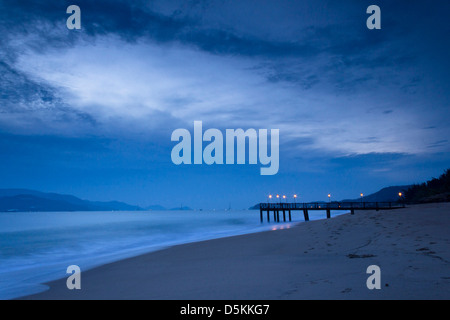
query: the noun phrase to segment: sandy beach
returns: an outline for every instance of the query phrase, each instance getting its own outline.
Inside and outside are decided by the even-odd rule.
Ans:
[[[450,299],[450,203],[411,206],[407,208],[389,211],[357,211],[355,215],[348,214],[325,220],[305,222],[290,228],[181,245],[112,263],[82,272],[81,280],[82,290],[67,290],[65,278],[48,283],[49,290],[22,299],[221,299],[226,300],[241,299],[264,300],[315,299]],[[369,275],[366,271],[369,265],[378,265],[381,271],[381,289],[369,290],[365,284]]]

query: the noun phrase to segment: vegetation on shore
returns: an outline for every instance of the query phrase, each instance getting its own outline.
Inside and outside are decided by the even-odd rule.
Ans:
[[[421,184],[417,184],[413,185],[405,191],[405,200],[409,203],[421,203],[444,202],[450,202],[450,169],[448,169],[438,178],[434,178],[428,181]]]

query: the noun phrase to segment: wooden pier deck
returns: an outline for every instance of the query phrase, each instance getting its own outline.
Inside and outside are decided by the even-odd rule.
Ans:
[[[356,210],[386,210],[404,208],[406,204],[399,202],[336,202],[322,203],[318,202],[316,203],[260,203],[260,216],[261,222],[264,222],[263,213],[267,212],[267,222],[270,222],[270,213],[273,212],[273,218],[275,222],[280,222],[280,211],[283,215],[283,221],[286,222],[286,213],[288,216],[288,220],[292,222],[292,211],[303,211],[304,219],[305,221],[309,221],[309,210],[322,211],[326,211],[326,217],[331,219],[331,211],[334,210],[348,211],[352,214],[354,214]]]

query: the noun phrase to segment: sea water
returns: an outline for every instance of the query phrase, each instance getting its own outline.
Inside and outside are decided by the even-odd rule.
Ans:
[[[48,288],[42,283],[69,276],[66,272],[68,265],[78,265],[82,272],[96,266],[179,244],[243,234],[286,228],[303,221],[303,213],[292,212],[292,223],[260,222],[259,210],[249,210],[235,211],[228,211],[145,211],[123,212],[22,212],[0,213],[0,299],[10,299],[44,291]],[[310,211],[310,220],[324,219],[326,215],[321,211]],[[336,211],[333,215],[344,213]]]

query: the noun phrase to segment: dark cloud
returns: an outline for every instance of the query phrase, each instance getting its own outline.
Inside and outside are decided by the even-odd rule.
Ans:
[[[410,44],[410,31],[397,21],[399,17],[403,22],[404,6],[383,2],[383,10],[389,13],[383,16],[383,29],[376,31],[369,31],[365,26],[365,14],[354,20],[347,19],[340,24],[338,19],[333,19],[325,26],[306,25],[297,31],[298,36],[289,40],[278,41],[261,36],[252,36],[231,28],[221,28],[206,23],[196,15],[178,14],[178,9],[167,15],[150,10],[147,1],[97,1],[81,0],[76,3],[82,8],[82,32],[70,32],[65,28],[66,10],[71,1],[47,1],[21,0],[19,1],[4,1],[0,26],[2,33],[12,38],[19,38],[33,33],[38,35],[26,43],[35,50],[44,50],[49,47],[73,46],[83,37],[92,37],[92,41],[99,35],[114,34],[129,42],[140,40],[146,40],[158,43],[178,43],[214,54],[249,57],[270,61],[266,66],[267,79],[271,82],[285,82],[295,84],[304,89],[309,89],[322,81],[333,86],[338,90],[354,90],[358,87],[364,88],[385,81],[380,74],[388,69],[409,67],[417,58],[418,54]],[[396,82],[406,91],[415,90],[422,79],[417,76],[414,81],[402,79]],[[343,15],[350,6],[347,2],[341,6],[332,6],[329,10],[340,10]],[[185,6],[192,7],[198,6],[197,2],[190,2]],[[407,17],[416,17],[417,13],[408,11]],[[44,22],[49,25],[51,29],[38,27]],[[51,32],[52,27],[62,32]],[[247,19],[258,19],[253,16]]]
[[[446,145],[448,145],[449,141],[450,140],[441,140],[437,141],[433,143],[428,145],[427,148],[440,148]]]
[[[0,72],[2,76],[0,79],[0,114],[21,114],[22,120],[34,122],[36,125],[45,126],[39,119],[39,115],[46,113],[46,118],[59,126],[80,123],[90,126],[96,126],[96,121],[91,115],[72,108],[67,104],[61,96],[60,89],[52,86],[48,84],[31,79],[28,75],[12,67],[4,61],[0,61]]]
[[[99,0],[95,1],[81,0],[77,2],[82,11],[82,32],[72,32],[65,30],[65,21],[68,16],[65,11],[71,1],[44,1],[23,0],[19,1],[6,1],[0,15],[2,20],[1,26],[4,32],[13,36],[25,35],[42,31],[40,25],[45,22],[55,29],[60,29],[64,32],[58,36],[47,32],[39,35],[39,39],[43,38],[48,46],[52,46],[64,44],[72,45],[79,34],[86,34],[92,36],[108,34],[115,34],[130,42],[143,38],[162,43],[174,41],[193,46],[205,51],[217,54],[226,54],[247,56],[274,57],[310,57],[315,56],[325,50],[332,54],[349,55],[378,45],[384,40],[382,36],[373,36],[369,37],[359,34],[355,38],[354,31],[340,28],[335,25],[324,27],[309,26],[299,32],[303,37],[294,38],[289,41],[280,41],[268,40],[263,37],[245,35],[231,29],[220,29],[215,26],[205,25],[194,17],[173,15],[167,16],[149,10],[146,1],[113,1]]]
[[[0,98],[0,102],[2,106],[1,112],[12,111],[10,112],[18,111],[32,101],[36,101],[41,107],[51,106],[57,98],[55,96],[55,88],[45,84],[34,81],[27,76],[27,75],[11,66],[7,63],[3,61],[0,61],[0,72],[2,76],[0,79],[0,85],[1,91]]]

